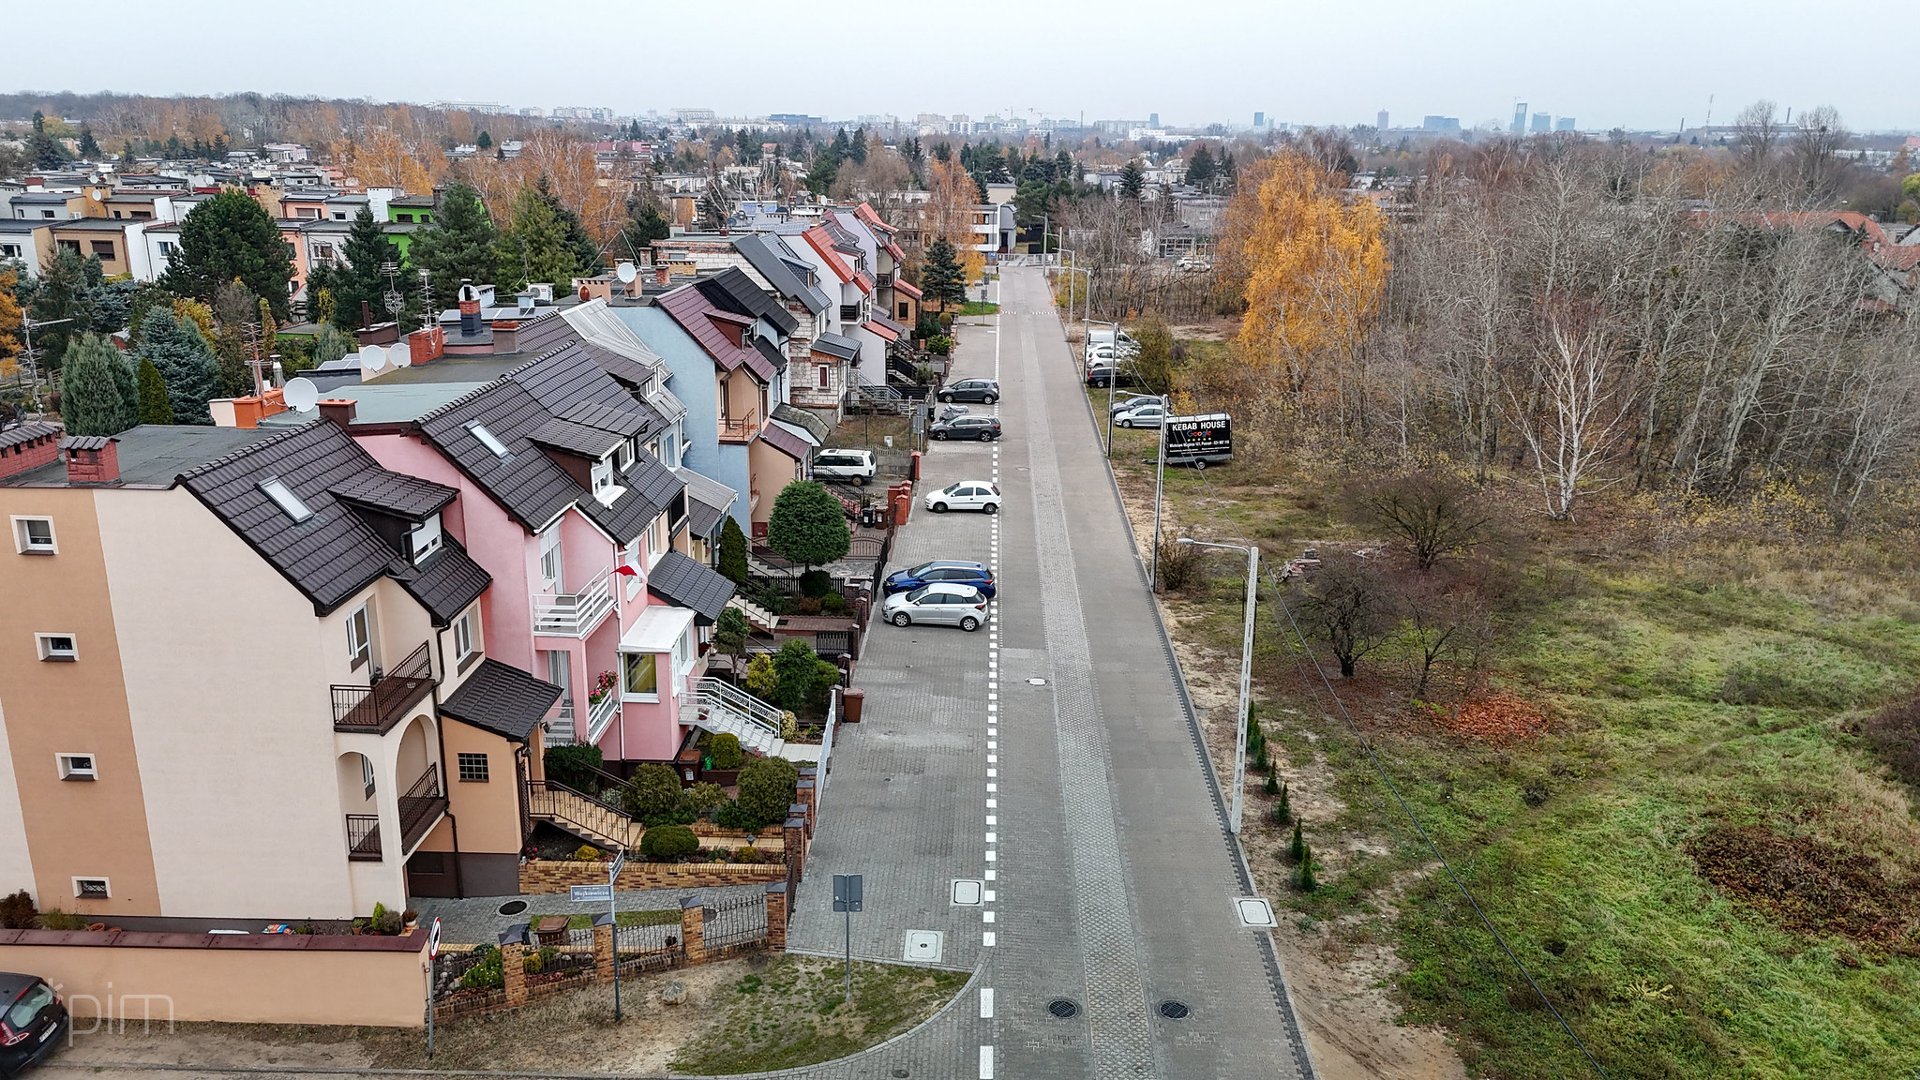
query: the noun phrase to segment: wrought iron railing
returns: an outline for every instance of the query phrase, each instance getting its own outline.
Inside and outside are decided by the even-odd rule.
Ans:
[[[403,850],[410,851],[444,815],[449,805],[445,791],[441,783],[439,766],[432,763],[399,799],[399,811]]]
[[[381,861],[383,857],[379,827],[379,819],[377,815],[346,814],[347,839],[350,861]]]
[[[395,667],[366,685],[334,684],[330,687],[336,732],[384,734],[403,718],[409,710],[431,691],[434,681],[429,643],[423,642]]]

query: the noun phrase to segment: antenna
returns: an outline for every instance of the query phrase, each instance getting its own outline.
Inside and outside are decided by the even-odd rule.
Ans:
[[[630,284],[637,277],[637,270],[633,262],[623,260],[616,265],[616,277],[624,284]]]
[[[319,390],[316,384],[304,377],[297,377],[287,382],[283,389],[285,402],[290,409],[297,412],[305,412],[314,408],[319,400]]]
[[[370,372],[379,372],[385,369],[388,365],[389,360],[386,349],[378,345],[366,345],[359,351],[363,368]]]

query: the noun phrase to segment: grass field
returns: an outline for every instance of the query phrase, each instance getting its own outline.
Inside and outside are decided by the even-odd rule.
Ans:
[[[1626,539],[1599,507],[1579,529],[1525,520],[1503,562],[1510,602],[1496,634],[1492,682],[1550,717],[1547,735],[1503,748],[1452,736],[1408,705],[1409,684],[1385,655],[1361,662],[1360,678],[1336,687],[1379,752],[1385,772],[1553,1003],[1613,1077],[1910,1077],[1920,1065],[1920,835],[1908,796],[1850,731],[1861,717],[1920,688],[1920,636],[1912,568],[1867,541],[1770,542],[1763,531],[1648,549]],[[1264,594],[1255,680],[1268,730],[1291,766],[1319,766],[1338,812],[1305,828],[1327,855],[1315,894],[1280,893],[1301,920],[1333,924],[1347,943],[1390,943],[1402,966],[1391,990],[1408,1020],[1450,1029],[1471,1074],[1510,1079],[1592,1075],[1592,1070],[1424,849],[1345,724],[1329,718],[1326,699],[1277,620],[1276,601],[1296,593]],[[1238,464],[1201,473],[1168,472],[1169,518],[1198,537],[1258,539],[1272,558],[1366,541],[1329,508],[1338,473]],[[1241,580],[1223,559],[1215,577],[1168,606],[1211,652],[1238,657]],[[1118,432],[1115,456],[1130,498],[1151,497],[1152,432]],[[1700,852],[1713,844],[1722,856],[1710,878]]]

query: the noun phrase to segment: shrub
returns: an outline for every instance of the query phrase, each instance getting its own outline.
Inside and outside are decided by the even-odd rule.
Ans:
[[[1289,862],[1297,864],[1303,860],[1307,849],[1303,839],[1301,821],[1296,819],[1291,839],[1284,856]]]
[[[459,981],[459,987],[467,989],[498,989],[504,987],[503,957],[499,949],[493,946],[487,945],[473,951],[482,958],[462,974]]]
[[[738,783],[738,804],[753,823],[746,828],[760,828],[785,822],[797,789],[797,767],[791,762],[781,758],[761,758],[751,762],[741,771]]]
[[[1314,866],[1314,860],[1310,849],[1303,846],[1298,865],[1293,876],[1293,887],[1300,892],[1313,892],[1317,887],[1317,879]]]
[[[1276,824],[1284,825],[1289,823],[1292,817],[1289,786],[1282,783],[1278,800],[1273,809],[1273,818]]]
[[[763,825],[752,813],[744,808],[736,801],[729,801],[715,811],[714,822],[722,828],[749,831],[757,831]]]
[[[764,855],[759,849],[749,846],[744,846],[734,850],[732,857],[735,862],[746,864],[757,864],[763,861]]]
[[[655,763],[640,766],[621,791],[623,804],[632,818],[650,824],[667,823],[679,807],[681,798],[681,787],[679,779],[672,767]]]
[[[675,861],[699,852],[700,845],[697,837],[690,828],[682,825],[662,825],[648,828],[642,836],[641,855],[656,861],[667,862]]]
[[[825,570],[813,569],[803,573],[799,579],[799,586],[802,596],[820,598],[833,591],[832,575]]]
[[[821,609],[824,614],[837,616],[845,614],[848,609],[847,601],[841,593],[833,591],[820,598]]]
[[[383,936],[396,936],[404,932],[404,917],[401,912],[389,909],[382,902],[376,902],[372,915],[367,922],[367,929],[375,934]]]
[[[30,929],[37,926],[38,910],[30,894],[25,889],[0,898],[0,928],[9,929]]]
[[[1247,754],[1251,757],[1258,759],[1265,753],[1266,745],[1266,738],[1262,727],[1257,717],[1257,705],[1249,704],[1248,711]]]
[[[1182,545],[1172,540],[1163,540],[1158,547],[1158,587],[1165,592],[1183,592],[1203,582],[1205,577],[1202,571],[1204,564],[1205,550],[1193,545]]]
[[[789,614],[800,616],[815,616],[820,614],[822,610],[822,602],[820,598],[812,597],[801,597],[790,601]]]
[[[41,912],[38,918],[39,927],[49,930],[79,930],[86,928],[87,920],[76,914],[70,914],[56,907]]]
[[[567,744],[547,747],[543,759],[546,780],[589,795],[599,791],[600,770],[605,762],[599,747],[587,744]]]
[[[695,819],[712,814],[730,801],[724,789],[720,785],[709,782],[703,782],[694,785],[683,791],[680,797],[679,810]]]
[[[601,861],[605,853],[599,848],[591,844],[583,844],[573,852],[572,857],[576,861],[588,862]]]
[[[838,680],[838,668],[827,664],[832,673],[831,677],[823,675],[820,661],[812,646],[802,640],[788,640],[771,659],[775,677],[771,701],[783,709],[797,712],[822,699],[819,693],[823,679]],[[829,688],[833,682],[827,681],[825,685]]]
[[[763,653],[754,656],[748,663],[746,671],[746,682],[749,690],[763,698],[770,698],[774,695],[778,680],[772,656],[768,654]]]
[[[716,769],[738,769],[744,765],[746,757],[737,736],[730,733],[719,733],[714,735],[707,748],[712,767]]]
[[[1282,789],[1275,772],[1269,769],[1263,785],[1263,789],[1264,793],[1270,796],[1277,796]]]

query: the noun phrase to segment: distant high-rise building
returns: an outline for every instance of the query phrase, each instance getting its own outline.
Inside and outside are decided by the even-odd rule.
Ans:
[[[1562,116],[1555,121],[1554,130],[1558,132],[1572,132],[1576,131],[1576,118],[1568,116]]]
[[[1544,112],[1536,112],[1531,114],[1530,132],[1535,133],[1545,133],[1551,130],[1551,115]]]
[[[1461,124],[1459,118],[1439,115],[1425,115],[1422,122],[1422,130],[1428,132],[1456,134],[1461,131]]]
[[[1525,132],[1528,109],[1528,104],[1524,102],[1519,102],[1515,105],[1509,133],[1517,135]]]
[[[1158,112],[1153,112],[1149,114],[1147,126],[1152,128],[1156,128],[1160,127],[1160,120]]]
[[[1382,109],[1377,112],[1376,121],[1376,129],[1382,131],[1389,129],[1389,114],[1387,110]]]
[[[1256,130],[1266,127],[1266,118],[1263,111],[1254,111],[1252,125]]]

